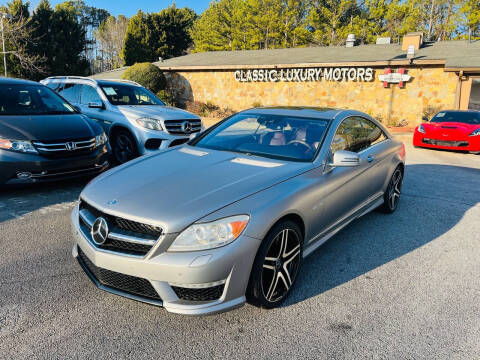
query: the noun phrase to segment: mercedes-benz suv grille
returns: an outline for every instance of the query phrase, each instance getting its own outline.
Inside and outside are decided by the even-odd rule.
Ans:
[[[110,215],[102,212],[84,201],[81,201],[79,207],[79,218],[80,228],[84,236],[89,240],[91,244],[100,249],[131,255],[144,256],[149,252],[158,239],[162,234],[162,229],[153,225],[145,224],[115,216]],[[99,244],[94,241],[91,235],[91,230],[97,218],[102,218],[106,221],[108,228],[107,238],[104,243]]]
[[[179,120],[165,120],[164,123],[167,130],[170,134],[177,135],[188,135],[194,133],[201,132],[201,119],[181,119]]]

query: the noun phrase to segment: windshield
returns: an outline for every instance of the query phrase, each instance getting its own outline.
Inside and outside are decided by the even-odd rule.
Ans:
[[[451,122],[456,122],[469,124],[474,125],[480,125],[480,113],[474,112],[440,112],[433,117],[431,121],[432,123]]]
[[[111,104],[116,106],[121,105],[157,105],[164,106],[165,104],[152,93],[146,89],[142,87],[125,84],[110,84],[108,85],[100,85],[103,91]]]
[[[46,86],[38,85],[15,84],[13,85],[0,85],[0,115],[45,115],[68,114],[75,114],[76,112],[72,106]]]
[[[286,116],[245,113],[241,113],[233,116],[220,125],[197,140],[192,142],[192,145],[209,149],[229,151],[272,158],[296,161],[308,161],[312,160],[322,141],[327,125],[327,121],[320,119],[314,119]]]

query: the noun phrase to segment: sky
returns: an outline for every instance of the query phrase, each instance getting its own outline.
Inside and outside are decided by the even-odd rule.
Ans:
[[[133,15],[140,9],[145,12],[157,12],[167,7],[173,3],[173,0],[84,0],[87,5],[108,10],[111,14],[117,16],[121,14],[129,17]],[[198,15],[208,7],[210,0],[175,0],[176,7],[188,7],[193,9]],[[40,0],[30,0],[32,10],[37,6]],[[53,6],[64,1],[65,0],[50,0],[50,2]],[[0,5],[4,5],[7,1],[0,1]]]

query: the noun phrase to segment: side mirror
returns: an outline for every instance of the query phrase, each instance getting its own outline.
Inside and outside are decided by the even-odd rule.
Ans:
[[[331,167],[349,167],[358,166],[360,163],[360,157],[357,153],[344,150],[339,150],[334,153],[332,161],[329,165]]]
[[[422,119],[424,122],[429,122],[429,118],[427,116],[423,116]]]
[[[104,109],[105,107],[104,103],[102,102],[89,102],[88,104],[88,108],[99,109]]]

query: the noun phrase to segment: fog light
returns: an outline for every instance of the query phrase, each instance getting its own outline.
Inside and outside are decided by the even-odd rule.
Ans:
[[[17,178],[20,179],[28,179],[32,177],[32,174],[28,172],[21,172],[17,173]]]

